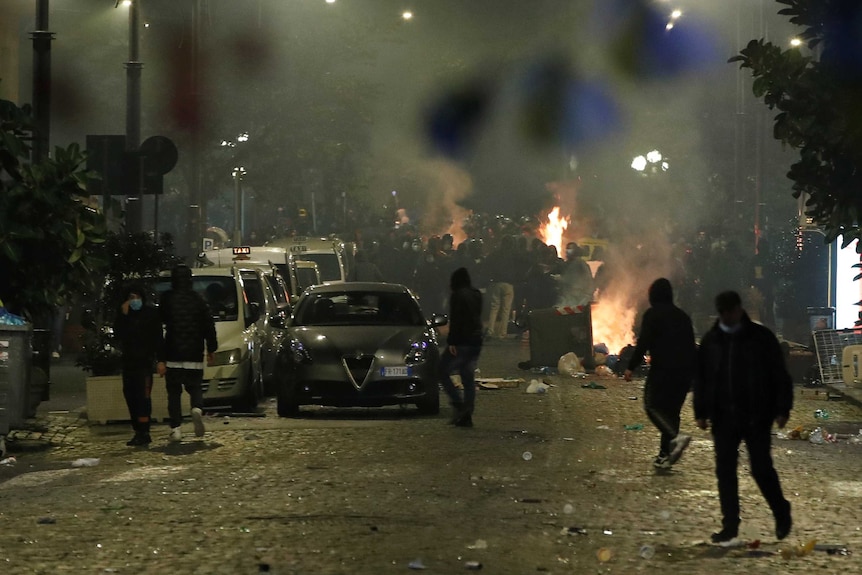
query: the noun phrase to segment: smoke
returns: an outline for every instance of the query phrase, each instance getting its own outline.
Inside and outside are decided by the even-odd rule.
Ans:
[[[419,231],[423,235],[442,235],[446,233],[452,234],[456,245],[467,238],[463,228],[463,222],[472,212],[461,204],[472,194],[473,185],[471,176],[462,168],[452,162],[441,159],[421,160],[417,165],[415,182],[420,191],[423,202]]]

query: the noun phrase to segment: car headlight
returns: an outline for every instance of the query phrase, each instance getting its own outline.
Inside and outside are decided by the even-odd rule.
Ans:
[[[296,339],[290,339],[290,349],[292,358],[295,363],[311,363],[312,359],[308,350],[302,342]]]
[[[238,364],[242,361],[242,351],[239,347],[233,349],[220,351],[215,353],[211,366],[218,366]]]
[[[404,359],[406,365],[413,365],[423,363],[427,360],[429,342],[422,340],[418,341],[412,341]]]

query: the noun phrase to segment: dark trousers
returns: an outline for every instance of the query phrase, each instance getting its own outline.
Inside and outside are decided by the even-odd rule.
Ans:
[[[690,377],[684,373],[664,372],[651,370],[646,380],[644,392],[644,405],[647,416],[660,432],[660,456],[667,456],[670,452],[670,441],[679,434],[680,423],[680,412],[691,384]]]
[[[744,440],[748,451],[751,473],[776,519],[786,517],[790,512],[790,505],[783,495],[781,485],[771,457],[771,431],[768,425],[755,426],[730,422],[713,423],[713,435],[716,463],[716,470],[723,528],[736,531],[740,521],[737,471],[739,444]]]
[[[464,403],[471,406],[475,404],[475,371],[482,347],[476,346],[456,346],[456,355],[451,354],[448,345],[441,355],[439,366],[440,380],[446,393],[454,403]],[[452,381],[451,375],[454,371],[459,373],[463,387],[463,398]]]
[[[151,396],[152,382],[152,368],[124,368],[122,374],[123,393],[128,408],[133,429],[137,434],[142,435],[148,434],[150,429],[150,420],[152,408]]]
[[[179,427],[182,422],[182,404],[181,399],[183,388],[190,395],[192,408],[203,408],[203,394],[202,390],[203,370],[175,368],[168,368],[165,375],[168,398],[168,410],[171,427]]]

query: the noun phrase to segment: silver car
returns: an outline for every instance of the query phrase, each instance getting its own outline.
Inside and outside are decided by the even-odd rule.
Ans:
[[[356,406],[375,406],[415,404],[422,413],[437,414],[440,408],[438,377],[439,349],[435,327],[446,324],[445,315],[426,320],[417,300],[406,287],[396,284],[355,282],[317,285],[307,289],[297,303],[286,327],[285,339],[279,353],[277,398],[279,416],[295,415],[301,405]]]

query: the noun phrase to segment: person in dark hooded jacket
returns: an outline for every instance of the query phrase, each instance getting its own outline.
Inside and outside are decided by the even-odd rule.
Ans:
[[[151,395],[154,369],[162,376],[165,372],[165,364],[156,361],[164,355],[164,346],[162,326],[158,311],[145,302],[146,291],[142,285],[132,284],[126,291],[126,299],[118,311],[113,326],[115,336],[122,353],[122,374],[123,392],[129,412],[134,432],[133,438],[127,442],[127,446],[145,446],[151,443],[150,430],[150,421],[152,409]]]
[[[192,407],[191,414],[196,436],[203,437],[205,430],[202,418],[203,398],[202,386],[204,365],[204,355],[206,351],[208,363],[212,363],[218,344],[215,326],[211,311],[202,296],[193,290],[191,269],[183,264],[173,268],[171,274],[171,289],[162,296],[160,306],[162,320],[165,325],[165,339],[166,385],[168,397],[168,409],[171,427],[170,442],[182,441],[181,427],[182,417],[181,399],[183,388],[189,393]]]
[[[744,311],[739,294],[728,290],[716,296],[716,308],[720,318],[702,339],[698,356],[698,367],[694,390],[694,411],[697,426],[702,429],[712,426],[719,497],[722,516],[722,529],[711,536],[714,543],[728,542],[737,536],[740,519],[737,471],[740,441],[745,441],[750,463],[750,471],[774,516],[776,537],[780,540],[788,536],[792,527],[791,504],[785,499],[771,456],[771,432],[773,421],[780,429],[786,425],[793,405],[793,384],[778,340],[768,328],[752,321]]]
[[[455,413],[450,423],[464,427],[471,427],[475,401],[475,371],[481,351],[483,335],[482,310],[482,293],[472,286],[468,269],[461,267],[452,272],[450,283],[451,292],[450,299],[449,330],[447,338],[447,345],[440,358],[440,376],[444,389],[451,400]],[[451,374],[456,370],[460,375],[463,388],[463,398],[452,382]]]
[[[644,388],[644,406],[648,417],[661,433],[659,454],[654,461],[654,466],[659,469],[668,469],[679,459],[691,440],[691,436],[679,433],[681,408],[692,385],[695,372],[696,356],[695,338],[690,317],[673,303],[673,289],[667,278],[659,278],[652,283],[648,292],[650,307],[644,314],[635,349],[624,375],[625,381],[631,381],[633,373],[642,363],[646,352],[650,353],[650,368]]]

